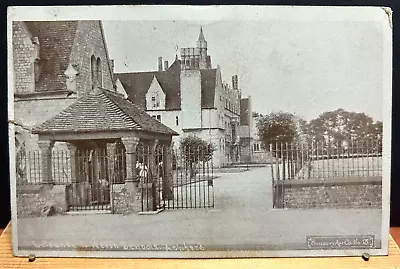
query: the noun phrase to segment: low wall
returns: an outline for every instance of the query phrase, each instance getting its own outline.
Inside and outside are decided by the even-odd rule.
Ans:
[[[41,216],[46,206],[53,206],[56,214],[60,214],[66,212],[67,208],[66,187],[65,185],[49,185],[27,185],[17,186],[17,217]]]
[[[296,180],[287,180],[282,184],[283,192],[283,198],[284,208],[381,208],[382,204],[382,177],[368,177],[364,178],[342,178],[320,179]]]

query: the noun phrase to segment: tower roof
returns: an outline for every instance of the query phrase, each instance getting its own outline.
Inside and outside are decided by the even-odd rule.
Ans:
[[[204,37],[202,26],[201,25],[200,32],[199,36],[198,41],[206,41]]]
[[[200,31],[197,43],[197,47],[200,48],[207,48],[207,41],[206,41],[204,36],[202,27],[201,26]]]

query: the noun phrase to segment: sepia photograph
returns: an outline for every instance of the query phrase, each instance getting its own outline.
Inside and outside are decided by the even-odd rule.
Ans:
[[[391,136],[392,44],[391,9],[379,7],[358,7],[152,6],[10,7],[8,11],[8,53],[10,156],[13,250],[15,256],[74,257],[192,258],[330,256],[388,255]]]

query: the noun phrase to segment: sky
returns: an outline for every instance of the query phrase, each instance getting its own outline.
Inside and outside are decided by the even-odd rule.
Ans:
[[[327,22],[253,21],[179,21],[102,21],[110,58],[115,60],[115,72],[131,72],[156,70],[159,55],[172,64],[181,47],[195,47],[201,25],[208,44],[208,52],[212,59],[213,67],[220,66],[223,80],[230,83],[232,75],[238,74],[242,96],[251,96],[253,112],[264,113],[280,111],[291,112],[309,121],[326,111],[330,111],[340,108],[350,111],[363,112],[377,120],[383,120],[383,70],[382,27],[380,23],[363,21],[351,22],[335,21]]]

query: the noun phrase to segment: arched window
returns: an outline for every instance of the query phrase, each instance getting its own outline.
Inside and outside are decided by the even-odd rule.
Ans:
[[[101,88],[102,86],[102,70],[101,59],[99,58],[97,58],[96,66],[97,70],[97,86]]]
[[[92,89],[93,89],[97,86],[96,84],[97,78],[96,61],[95,57],[96,56],[92,55],[91,60],[91,71],[92,85]]]
[[[176,124],[178,127],[179,123],[179,118],[180,117],[176,116]]]

